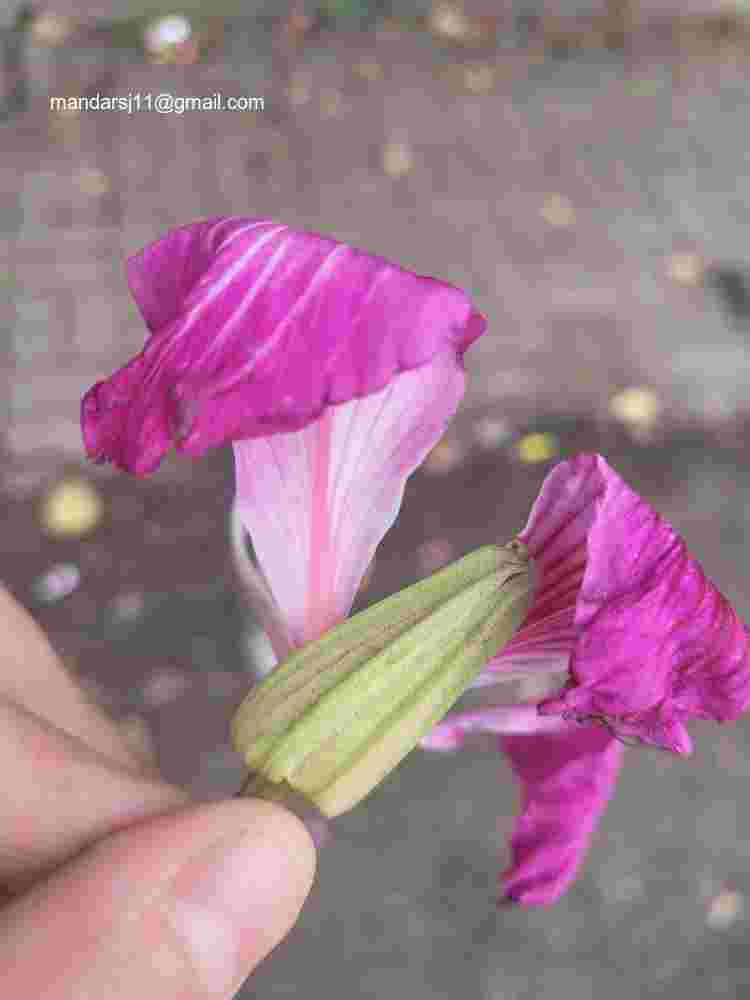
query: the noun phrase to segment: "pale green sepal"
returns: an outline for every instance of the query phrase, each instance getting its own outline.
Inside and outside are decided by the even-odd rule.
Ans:
[[[416,745],[421,737],[444,715],[486,663],[504,646],[525,618],[532,596],[526,547],[516,541],[505,547],[487,546],[350,619],[294,653],[247,697],[231,723],[233,744],[252,768],[274,783],[286,782],[309,797],[326,815],[335,816],[356,804]]]
[[[285,732],[288,724],[341,680],[356,670],[388,643],[412,625],[422,620],[443,602],[460,593],[462,589],[498,571],[498,552],[506,552],[496,546],[485,546],[420,582],[381,601],[337,626],[318,639],[295,651],[246,697],[234,716],[232,730],[235,745],[252,745],[253,756],[246,761],[252,766],[258,765],[277,736]],[[509,569],[520,570],[520,564],[516,556],[508,559]]]
[[[308,775],[304,766],[294,777],[294,785],[316,804],[321,812],[332,817],[352,808],[384,779],[449,710],[490,658],[509,641],[528,611],[528,589],[523,581],[513,581],[507,585],[515,591],[503,611],[503,620],[496,629],[487,621],[476,647],[450,662],[391,715],[382,722],[375,733],[334,772],[325,774],[325,782],[318,781],[313,769],[309,770],[312,788],[308,788]],[[317,765],[318,754],[310,760]]]

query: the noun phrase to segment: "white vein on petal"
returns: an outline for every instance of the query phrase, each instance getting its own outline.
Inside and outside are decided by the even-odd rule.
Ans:
[[[232,312],[231,316],[221,327],[212,342],[208,354],[214,354],[221,349],[224,342],[238,324],[246,318],[245,314],[251,307],[259,290],[265,286],[295,241],[294,235],[290,235],[281,241],[243,295],[241,302]],[[246,368],[251,368],[276,346],[280,328],[284,324],[283,320],[274,331],[273,336],[268,338],[253,355],[246,365],[233,373],[233,378],[220,386],[217,391],[225,391],[244,378]],[[252,249],[260,248],[267,241],[260,241]],[[249,257],[243,257],[242,268],[243,267]],[[285,318],[289,317],[290,309]]]
[[[256,241],[235,261],[226,267],[220,278],[215,277],[212,270],[207,271],[205,275],[200,279],[190,296],[192,298],[194,293],[207,287],[209,289],[193,307],[188,306],[190,314],[179,334],[186,332],[201,313],[218,295],[225,291],[228,287],[243,271],[248,263],[264,246],[278,235],[288,230],[288,226],[276,226]]]
[[[182,346],[181,342],[209,304],[228,286],[235,277],[243,271],[247,264],[265,244],[281,233],[287,230],[288,226],[277,226],[258,240],[232,264],[227,267],[220,279],[216,279],[211,270],[207,271],[190,292],[185,304],[186,316],[170,339],[160,346],[159,354],[161,365]],[[157,380],[161,375],[161,366],[153,365],[151,372],[146,373],[143,383],[144,390],[152,380]],[[190,303],[207,285],[210,291],[199,298],[198,302]],[[214,352],[219,337],[217,336],[208,349],[206,356]]]
[[[265,220],[260,220],[239,228],[221,240],[221,249],[230,245],[238,239],[257,228],[267,227],[272,224]],[[226,220],[222,218],[215,223],[215,224],[209,231],[213,237],[215,230],[219,229],[226,224]],[[286,225],[279,228],[286,229]]]
[[[348,250],[347,246],[337,245],[331,250],[318,267],[305,289],[275,326],[272,335],[262,343],[250,359],[232,374],[231,378],[224,380],[216,391],[226,392],[247,377],[258,364],[270,353],[278,348],[279,341],[290,324],[306,306],[311,296],[317,291],[321,281],[328,278],[330,272],[334,267],[334,258],[346,254]],[[247,307],[255,296],[260,283],[266,284],[271,272],[276,268],[294,240],[292,236],[280,246],[259,276],[258,280],[250,290],[246,299],[223,328],[222,333],[223,339],[228,327],[234,326],[240,317],[241,311]],[[347,338],[341,338],[342,343]]]

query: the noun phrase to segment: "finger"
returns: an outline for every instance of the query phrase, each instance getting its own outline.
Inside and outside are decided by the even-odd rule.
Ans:
[[[144,763],[126,743],[115,724],[88,701],[80,688],[64,667],[40,627],[0,583],[0,695],[4,694],[112,759],[139,770],[144,769]]]
[[[141,818],[182,805],[189,800],[186,793],[156,778],[138,774],[89,747],[23,707],[0,697],[0,756],[3,766],[3,790],[0,796],[0,883],[13,891],[17,891],[51,870],[92,841]]]
[[[106,997],[110,1000],[130,1000],[134,996],[155,996],[167,1000],[230,1000],[247,975],[292,927],[311,885],[315,866],[314,847],[301,821],[277,805],[255,800],[233,800],[185,809],[147,821],[105,838],[0,913],[0,977],[7,995],[62,1000]]]

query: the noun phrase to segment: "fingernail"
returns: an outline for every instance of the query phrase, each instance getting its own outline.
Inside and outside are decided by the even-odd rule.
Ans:
[[[279,817],[279,810],[270,811],[264,806],[258,810],[257,822],[245,827],[241,834],[215,844],[190,861],[180,872],[173,885],[176,902],[174,920],[176,928],[186,941],[199,971],[205,978],[204,988],[212,995],[231,995],[254,967],[282,938],[292,926],[311,886],[315,864],[314,851],[307,835],[292,817]]]

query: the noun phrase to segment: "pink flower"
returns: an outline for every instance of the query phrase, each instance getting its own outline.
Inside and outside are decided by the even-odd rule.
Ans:
[[[143,476],[155,469],[171,446],[191,456],[231,441],[234,449],[237,488],[233,522],[251,535],[261,573],[246,562],[245,571],[279,661],[345,619],[376,548],[398,513],[405,481],[442,435],[464,392],[463,352],[484,332],[485,322],[461,291],[330,240],[263,220],[216,219],[176,229],[128,261],[130,286],[152,333],[141,353],[82,399],[82,427],[89,456]],[[496,732],[524,788],[524,806],[511,844],[514,863],[504,877],[506,897],[526,905],[547,904],[557,900],[574,879],[599,817],[612,794],[623,753],[622,736],[685,754],[691,746],[685,723],[694,718],[734,720],[750,705],[748,630],[703,573],[673,529],[630,490],[600,456],[584,455],[555,467],[544,484],[521,537],[541,577],[531,609],[519,632],[486,666],[474,685],[482,695],[509,678],[562,675],[568,679],[557,695],[533,703],[456,712],[437,725],[421,744],[430,749],[457,749],[474,728]]]
[[[693,748],[685,724],[692,719],[735,720],[750,707],[750,660],[747,628],[705,575],[676,532],[620,479],[600,455],[582,455],[558,465],[547,477],[520,538],[527,546],[541,577],[525,624],[474,683],[481,690],[514,676],[566,673],[568,679],[560,693],[535,704],[457,712],[436,726],[421,745],[435,749],[457,749],[472,730],[495,731],[524,789],[524,806],[512,842],[513,864],[504,877],[507,897],[529,905],[554,902],[573,881],[598,819],[612,794],[624,751],[617,737],[629,737],[685,755]]]
[[[151,332],[143,351],[114,375],[90,388],[82,402],[82,428],[88,456],[142,476],[154,471],[171,446],[194,457],[227,442],[233,443],[237,484],[236,513],[251,537],[264,577],[253,582],[266,628],[280,660],[293,647],[318,636],[346,616],[378,544],[398,514],[405,481],[443,434],[464,393],[463,352],[485,331],[486,323],[462,291],[316,234],[297,232],[269,220],[228,218],[200,222],[174,230],[128,260],[129,285]]]

